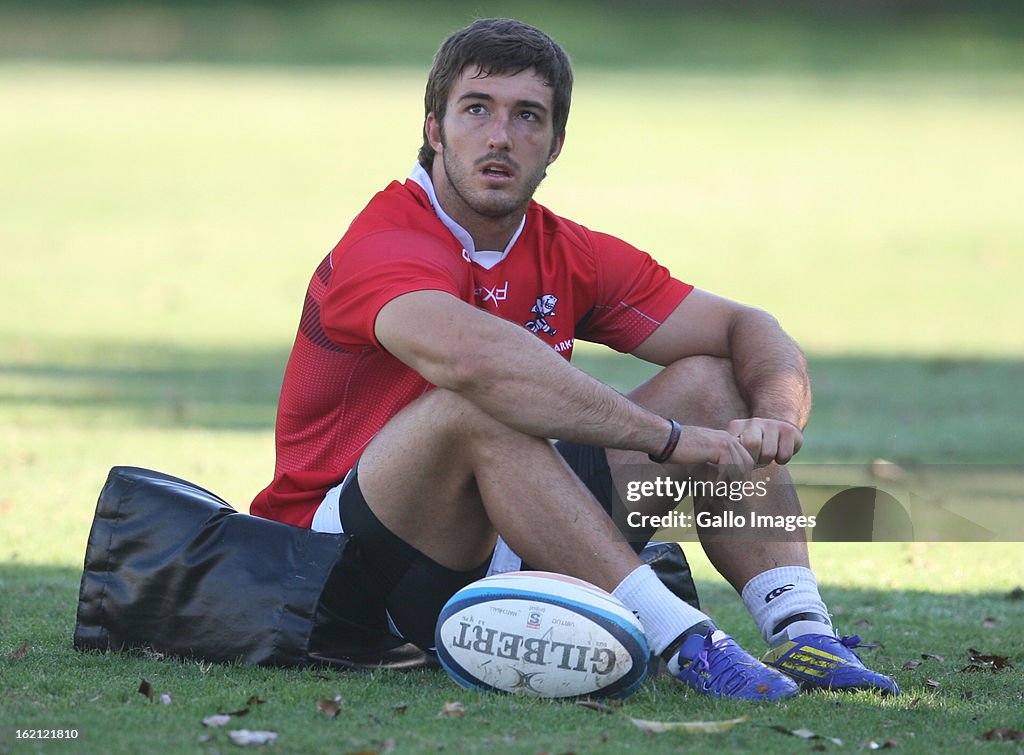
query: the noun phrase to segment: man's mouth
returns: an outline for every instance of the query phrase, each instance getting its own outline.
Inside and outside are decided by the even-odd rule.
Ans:
[[[481,172],[486,178],[503,179],[508,179],[513,177],[514,173],[510,167],[502,163],[492,162],[487,162],[481,168]]]

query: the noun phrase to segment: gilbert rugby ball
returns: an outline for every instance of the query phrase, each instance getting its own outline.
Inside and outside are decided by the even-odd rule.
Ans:
[[[596,697],[623,698],[635,692],[646,676],[649,657],[648,644],[638,619],[615,597],[588,582],[555,573],[531,571],[496,575],[473,582],[455,593],[442,609],[435,631],[435,646],[441,664],[454,680],[466,688],[492,692],[521,693],[550,698]]]

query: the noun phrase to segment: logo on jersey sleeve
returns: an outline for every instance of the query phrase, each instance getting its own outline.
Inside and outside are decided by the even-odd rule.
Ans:
[[[559,299],[551,294],[545,294],[535,300],[537,301],[530,311],[538,316],[537,317],[525,323],[525,327],[533,333],[542,333],[553,336],[557,333],[557,329],[554,328],[547,322],[547,318],[556,315],[555,308]]]

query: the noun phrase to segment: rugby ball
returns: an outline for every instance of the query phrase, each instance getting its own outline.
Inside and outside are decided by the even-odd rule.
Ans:
[[[584,580],[548,572],[526,571],[496,575],[473,582],[455,593],[442,609],[435,631],[435,648],[442,666],[455,681],[466,688],[493,692],[520,693],[549,698],[599,697],[620,699],[634,693],[646,676],[650,651],[640,622],[617,598]]]

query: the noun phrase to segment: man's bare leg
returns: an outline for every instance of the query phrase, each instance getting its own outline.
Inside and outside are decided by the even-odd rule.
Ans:
[[[451,391],[435,390],[403,409],[373,439],[359,461],[359,483],[369,506],[385,527],[423,553],[449,569],[468,570],[481,564],[492,551],[498,531],[519,556],[535,567],[583,578],[610,592],[641,563],[597,501],[548,441],[512,431]]]
[[[676,597],[638,557],[597,500],[549,442],[511,430],[451,391],[436,390],[405,408],[371,441],[359,462],[358,481],[365,503],[387,530],[441,566],[461,573],[478,569],[491,552],[499,532],[514,551],[535,567],[583,578],[614,594],[641,619],[650,647],[659,654],[685,630],[707,620],[707,616]]]
[[[730,420],[748,416],[748,410],[736,387],[729,360],[707,357],[691,357],[668,366],[628,395],[633,401],[661,415],[673,418],[682,423],[724,429]],[[779,566],[810,566],[806,539],[798,534],[787,533],[787,540],[779,541],[702,537],[702,545],[710,561],[738,592],[756,575]],[[752,481],[772,478],[766,486],[767,494],[743,501],[702,500],[695,504],[713,512],[727,507],[737,513],[755,511],[761,514],[800,515],[801,509],[786,468],[774,464],[753,471]],[[608,458],[617,487],[623,490],[628,474],[642,465],[658,468],[642,453],[609,449]],[[695,476],[704,474],[704,470],[692,470]]]
[[[442,566],[464,572],[479,566],[492,550],[498,532],[519,555],[538,568],[572,575],[592,582],[612,593],[638,614],[654,653],[670,652],[670,670],[699,692],[739,698],[776,699],[793,695],[798,690],[791,680],[758,662],[726,636],[715,636],[716,654],[727,669],[742,668],[743,672],[707,676],[698,663],[683,674],[680,665],[686,659],[678,650],[685,637],[695,636],[701,648],[711,641],[709,617],[675,597],[639,559],[599,503],[547,440],[528,436],[504,426],[466,400],[449,391],[436,390],[400,411],[367,447],[359,462],[359,485],[368,506],[387,529]]]

